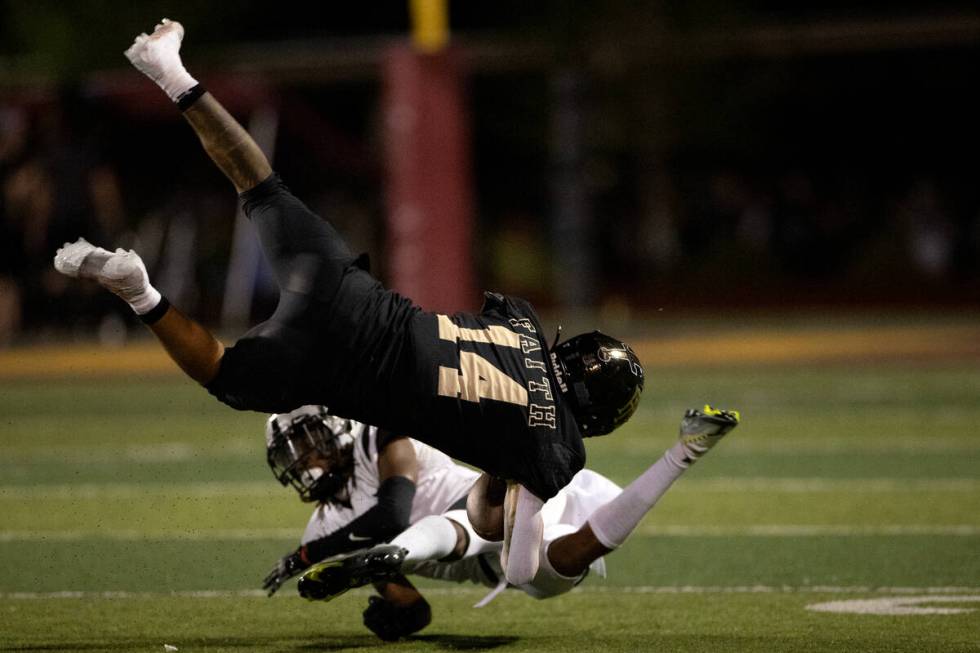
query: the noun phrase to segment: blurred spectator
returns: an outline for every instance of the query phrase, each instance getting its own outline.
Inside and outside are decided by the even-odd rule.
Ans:
[[[4,268],[4,314],[8,316],[0,327],[3,339],[9,341],[19,321],[38,332],[72,320],[70,325],[86,329],[98,326],[108,318],[117,334],[122,327],[119,307],[87,284],[69,284],[51,269],[50,258],[57,247],[82,235],[92,240],[124,246],[133,240],[128,231],[118,179],[112,166],[98,156],[97,132],[89,119],[88,108],[78,95],[70,91],[37,109],[29,128],[23,110],[10,110],[4,114],[1,181]]]
[[[930,179],[920,179],[913,183],[897,207],[897,216],[907,254],[915,269],[928,278],[937,279],[949,273],[951,265],[954,246],[954,225],[944,206],[935,182]]]
[[[22,295],[19,271],[23,264],[21,246],[23,239],[20,225],[8,207],[8,193],[5,182],[26,154],[27,132],[27,119],[23,110],[13,107],[0,107],[0,247],[0,347],[8,346],[20,328]]]

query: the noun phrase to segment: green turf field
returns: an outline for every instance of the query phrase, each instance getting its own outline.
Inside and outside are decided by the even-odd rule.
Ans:
[[[182,651],[451,650],[551,651],[979,651],[980,636],[980,364],[973,358],[941,362],[888,360],[862,363],[693,366],[663,368],[648,364],[648,388],[638,417],[612,437],[589,442],[590,466],[624,484],[655,460],[673,439],[682,410],[706,402],[742,410],[744,425],[676,484],[622,550],[609,557],[609,579],[590,578],[572,594],[540,603],[515,592],[475,611],[482,589],[422,582],[434,607],[434,622],[419,638],[385,646],[359,623],[368,593],[359,590],[330,604],[310,604],[295,597],[292,583],[271,600],[255,592],[270,565],[296,545],[310,509],[275,483],[264,461],[261,414],[234,413],[179,377],[0,380],[0,651],[163,651],[166,643]],[[958,612],[894,615],[813,611],[806,606],[830,602],[897,599],[913,612],[946,609]]]

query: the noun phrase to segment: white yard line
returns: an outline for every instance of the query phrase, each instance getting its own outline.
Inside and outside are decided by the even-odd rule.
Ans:
[[[203,498],[234,497],[264,497],[288,499],[292,496],[283,488],[273,483],[271,479],[260,481],[232,482],[221,481],[192,483],[176,482],[170,484],[148,483],[143,484],[135,483],[86,483],[59,485],[37,485],[33,486],[17,485],[0,486],[0,500],[43,499],[68,500],[91,499],[131,499],[152,496]]]
[[[952,603],[957,604],[980,603],[980,595],[956,595],[952,596],[932,595],[922,596],[880,597],[868,599],[855,599],[817,603],[804,606],[808,611],[844,614],[897,615],[901,616],[922,615],[941,615],[962,614],[974,612],[976,608],[952,607],[939,607],[936,603]]]
[[[952,536],[969,537],[980,536],[980,525],[935,525],[913,524],[872,526],[860,525],[801,525],[783,524],[732,526],[651,525],[641,525],[637,532],[640,536],[653,537],[807,537],[832,536],[840,537],[861,536]],[[163,532],[151,532],[131,529],[45,530],[0,530],[0,542],[79,541],[89,539],[106,539],[124,541],[192,541],[297,539],[301,533],[301,529],[285,528],[260,528],[256,529],[209,529]]]
[[[821,586],[776,586],[760,585],[738,586],[624,586],[588,585],[575,588],[573,593],[596,594],[835,594],[922,595],[942,596],[951,594],[980,592],[980,588],[955,586],[923,587]],[[196,590],[165,592],[97,591],[9,592],[0,592],[0,600],[92,599],[144,599],[174,597],[185,598],[238,598],[265,597],[263,590]],[[423,589],[426,595],[468,595],[485,593],[487,588],[472,586],[449,586]],[[368,587],[352,591],[356,594],[368,594],[373,592]],[[277,598],[300,598],[289,594],[280,594]]]
[[[933,525],[913,524],[891,525],[851,525],[847,524],[809,525],[779,524],[761,524],[740,526],[662,525],[651,524],[639,527],[638,532],[650,536],[691,536],[706,537],[710,536],[727,537],[737,536],[758,537],[862,536],[938,535],[947,536],[980,536],[980,525]]]
[[[257,481],[223,481],[188,483],[91,483],[44,485],[0,485],[0,500],[45,499],[128,499],[152,496],[207,498],[216,497],[287,497],[286,491],[267,480]],[[705,478],[679,482],[675,491],[816,493],[836,492],[855,493],[921,492],[925,491],[948,492],[980,492],[980,478],[942,478],[920,479],[878,478],[857,479],[816,477],[807,478],[734,477]]]
[[[74,541],[90,539],[106,539],[126,541],[189,541],[281,539],[298,540],[303,530],[299,528],[264,528],[260,529],[214,529],[165,532],[167,533],[141,531],[133,529],[52,530],[16,531],[0,531],[0,542],[35,541]]]
[[[779,492],[787,493],[860,492],[870,493],[935,491],[972,492],[980,491],[980,478],[940,478],[918,479],[884,478],[866,478],[862,479],[815,477],[808,478],[748,477],[719,477],[678,483],[677,488],[685,487],[699,491],[709,491],[726,492],[734,491]]]

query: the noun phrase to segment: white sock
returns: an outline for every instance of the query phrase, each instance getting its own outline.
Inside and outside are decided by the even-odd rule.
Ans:
[[[663,456],[623,490],[619,496],[595,510],[588,520],[594,534],[601,544],[610,549],[615,549],[622,545],[646,514],[657,502],[677,478],[687,469],[687,465],[679,462],[680,459],[672,446]]]
[[[442,516],[433,515],[424,518],[415,523],[392,540],[390,544],[400,546],[408,550],[408,554],[405,559],[405,563],[415,563],[432,560],[439,560],[450,555],[456,547],[457,541],[457,532],[452,522]]]
[[[461,558],[466,558],[478,555],[487,552],[492,552],[499,553],[501,549],[502,543],[489,541],[482,538],[477,534],[470,523],[465,509],[458,509],[445,512],[442,516],[449,520],[464,530],[467,533],[468,545]]]

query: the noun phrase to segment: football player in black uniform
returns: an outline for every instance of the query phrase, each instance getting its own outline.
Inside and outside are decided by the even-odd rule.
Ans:
[[[480,314],[439,315],[423,311],[406,298],[384,288],[368,272],[365,258],[354,256],[338,233],[289,192],[245,129],[184,69],[179,52],[184,30],[179,23],[164,19],[151,35],[140,34],[125,55],[175,101],[213,161],[235,186],[277,278],[281,294],[274,314],[226,349],[210,332],[172,307],[150,284],[143,263],[134,252],[110,252],[81,240],[58,249],[54,266],[64,274],[95,279],[129,303],[182,369],[219,399],[237,409],[284,413],[303,404],[326,404],[337,414],[415,437],[513,484],[507,540],[516,551],[537,551],[541,503],[555,495],[585,464],[582,436],[605,435],[627,420],[636,409],[643,385],[643,369],[628,345],[594,331],[548,348],[535,310],[523,300],[490,293]],[[533,574],[537,561],[520,555],[507,570],[517,581]]]

